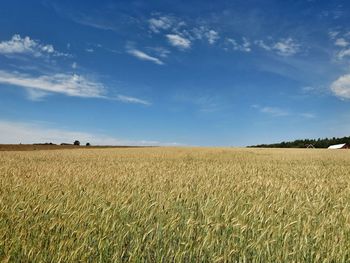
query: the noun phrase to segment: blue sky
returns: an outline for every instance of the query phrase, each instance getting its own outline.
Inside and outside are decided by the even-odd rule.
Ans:
[[[349,136],[350,129],[350,1],[297,0],[237,1],[68,1],[27,1],[11,0],[0,3],[0,143],[70,142],[76,139],[95,144],[235,146],[241,146],[302,138]]]

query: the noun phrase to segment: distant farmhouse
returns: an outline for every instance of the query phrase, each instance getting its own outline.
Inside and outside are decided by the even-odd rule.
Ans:
[[[345,143],[341,144],[338,144],[329,146],[328,149],[350,149],[349,145]]]

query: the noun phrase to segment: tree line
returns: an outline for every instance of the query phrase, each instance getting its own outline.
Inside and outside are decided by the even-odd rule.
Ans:
[[[279,143],[269,144],[263,144],[251,146],[247,146],[250,147],[273,148],[306,148],[310,147],[319,148],[327,148],[332,145],[345,143],[349,145],[350,145],[350,135],[349,137],[335,138],[336,137],[330,138],[306,139],[301,139],[293,141],[286,142],[284,141]]]

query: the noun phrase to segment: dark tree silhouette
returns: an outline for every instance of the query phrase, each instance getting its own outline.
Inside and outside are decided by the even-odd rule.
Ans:
[[[327,138],[321,139],[322,138],[315,139],[311,139],[297,140],[289,142],[284,142],[272,144],[264,144],[260,145],[250,146],[248,147],[255,147],[276,148],[306,148],[311,145],[313,145],[315,149],[316,148],[327,148],[331,145],[346,143],[348,145],[350,145],[350,135],[349,137],[335,138],[336,137],[331,138]]]
[[[74,143],[74,145],[79,146],[80,146],[80,142],[77,140],[75,140]]]
[[[92,145],[88,142],[87,141],[86,146],[90,146]]]

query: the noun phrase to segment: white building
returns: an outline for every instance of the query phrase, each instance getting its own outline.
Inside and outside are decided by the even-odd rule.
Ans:
[[[348,149],[349,147],[345,142],[344,144],[340,144],[334,145],[329,146],[328,149]]]

